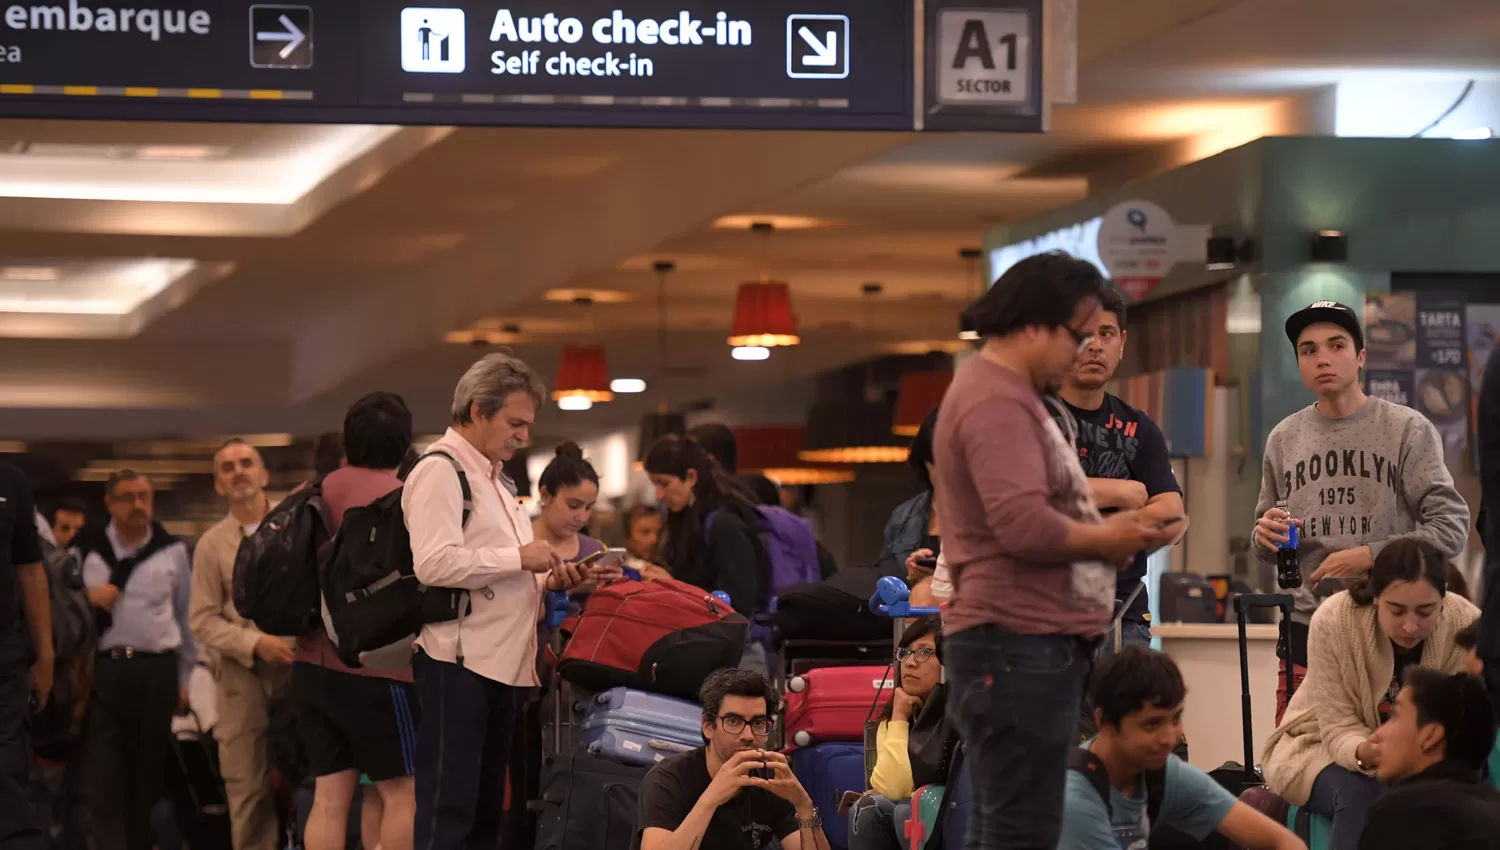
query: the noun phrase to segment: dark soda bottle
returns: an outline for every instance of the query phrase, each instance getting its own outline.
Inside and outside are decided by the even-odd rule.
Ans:
[[[1287,518],[1290,526],[1288,531],[1289,539],[1281,545],[1276,554],[1277,570],[1277,583],[1280,589],[1291,589],[1299,587],[1303,584],[1298,555],[1299,537],[1299,526],[1290,523],[1290,518]],[[1275,504],[1282,512],[1287,512],[1287,501],[1281,500]]]

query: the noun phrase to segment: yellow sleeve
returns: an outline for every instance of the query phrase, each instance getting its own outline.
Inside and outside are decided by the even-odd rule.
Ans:
[[[909,736],[909,723],[905,721],[884,721],[877,729],[877,749],[876,760],[871,779],[871,784],[874,791],[889,800],[898,802],[909,798],[915,789],[908,750]]]

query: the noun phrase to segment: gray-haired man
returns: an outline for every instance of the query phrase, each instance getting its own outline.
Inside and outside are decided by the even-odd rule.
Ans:
[[[454,465],[440,460],[419,461],[403,487],[402,504],[411,540],[415,576],[427,586],[468,589],[471,607],[462,619],[423,626],[412,667],[423,720],[417,731],[415,846],[427,850],[496,846],[499,842],[501,808],[519,688],[536,687],[537,619],[543,590],[568,590],[582,582],[579,571],[564,562],[547,542],[533,540],[531,523],[517,502],[514,484],[500,472],[500,465],[525,444],[545,392],[539,377],[524,363],[505,354],[492,354],[473,364],[456,385],[449,430],[427,450],[449,454],[464,471],[474,502],[467,526],[464,522],[460,481]]]

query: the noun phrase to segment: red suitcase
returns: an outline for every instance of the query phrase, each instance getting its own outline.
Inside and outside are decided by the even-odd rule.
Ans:
[[[894,680],[887,675],[890,667],[874,666],[816,668],[789,680],[786,695],[786,748],[806,747],[828,742],[863,742],[866,719],[872,716],[872,710],[889,698],[894,688]]]

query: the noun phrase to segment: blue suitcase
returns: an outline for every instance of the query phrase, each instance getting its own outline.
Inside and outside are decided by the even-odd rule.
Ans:
[[[701,719],[703,711],[698,704],[667,696],[621,687],[602,692],[574,709],[579,715],[579,744],[592,754],[630,765],[648,766],[674,755],[703,746]]]
[[[788,756],[793,771],[822,816],[824,833],[833,847],[846,848],[848,833],[847,816],[837,813],[840,801],[847,790],[862,793],[866,790],[864,766],[864,745],[857,742],[830,742],[795,750]]]

